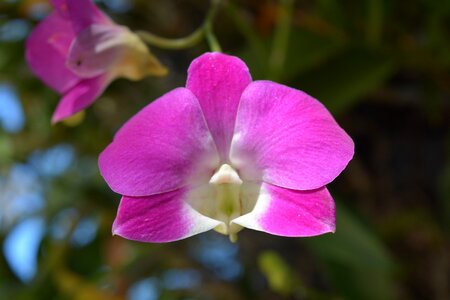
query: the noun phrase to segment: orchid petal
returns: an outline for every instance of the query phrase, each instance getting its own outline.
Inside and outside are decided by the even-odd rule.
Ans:
[[[52,0],[50,1],[53,7],[62,17],[66,18],[70,18],[70,16],[68,10],[67,1],[69,0]]]
[[[105,72],[114,67],[121,55],[121,44],[123,44],[125,39],[124,37],[126,30],[124,27],[95,24],[85,29],[78,34],[72,44],[68,55],[66,65],[75,73],[81,77],[87,78],[97,76]]]
[[[115,137],[113,142],[101,153],[99,160],[99,167],[102,175],[113,191],[120,194],[130,196],[145,196],[174,190],[187,185],[208,181],[218,163],[218,157],[214,142],[208,129],[197,100],[191,92],[184,88],[178,88],[166,94],[143,109],[122,127]]]
[[[253,210],[249,213],[233,220],[233,223],[244,227],[269,233],[282,236],[299,237],[313,236],[335,231],[335,205],[333,200],[327,189],[323,187],[319,189],[308,191],[303,191],[291,190],[275,186],[267,183],[262,183],[256,205]]]
[[[26,59],[33,72],[49,86],[60,93],[65,92],[79,82],[79,77],[65,67],[65,58],[74,35],[69,22],[61,17],[58,13],[53,12],[42,21],[32,32],[28,38],[26,44]]]
[[[67,60],[67,66],[75,73],[81,77],[93,77],[105,72],[112,72],[118,77],[125,77],[132,80],[138,80],[147,75],[165,75],[167,71],[149,51],[145,44],[141,41],[137,35],[132,33],[127,27],[96,24],[93,24],[79,33],[73,43],[70,49]]]
[[[55,123],[67,118],[84,109],[93,103],[103,92],[109,83],[111,79],[108,75],[103,75],[88,79],[84,79],[66,93],[60,101],[53,115],[52,119],[52,123]]]
[[[103,13],[93,2],[92,0],[72,0],[58,1],[58,0],[53,2],[55,6],[64,13],[67,10],[69,16],[72,23],[73,29],[77,34],[86,28],[94,24],[114,25],[110,18]]]
[[[121,201],[116,219],[113,225],[113,233],[128,239],[144,242],[170,242],[186,238],[196,234],[204,232],[219,226],[221,222],[202,215],[193,209],[184,200],[188,190],[183,188],[173,191],[139,198],[123,197]]]
[[[354,154],[354,145],[352,140],[336,122],[323,105],[313,98],[305,93],[270,81],[257,81],[250,84],[243,93],[237,117],[236,126],[231,148],[231,162],[240,171],[242,180],[259,180],[286,188],[301,190],[317,189],[331,182],[346,166]]]
[[[193,61],[189,67],[186,87],[192,91],[199,101],[209,128],[216,143],[220,156],[223,161],[228,161],[228,154],[234,126],[240,97],[243,91],[252,80],[247,67],[239,58],[219,53],[206,53]]]

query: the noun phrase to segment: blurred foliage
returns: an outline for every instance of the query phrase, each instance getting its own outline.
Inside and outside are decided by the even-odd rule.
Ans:
[[[181,51],[170,51],[152,48],[152,52],[171,70],[166,78],[147,78],[137,83],[121,80],[115,81],[92,107],[62,124],[51,126],[50,119],[59,97],[32,75],[24,62],[24,40],[31,29],[50,9],[46,0],[0,0],[0,85],[7,85],[16,92],[24,111],[25,121],[24,128],[13,133],[2,128],[2,111],[0,118],[0,299],[450,299],[450,2],[438,0],[389,1],[385,0],[225,1],[213,26],[224,51],[241,57],[246,61],[255,79],[272,79],[305,91],[319,99],[333,112],[338,121],[356,141],[356,156],[347,169],[329,188],[337,200],[337,233],[305,239],[281,238],[247,230],[241,233],[238,244],[234,245],[214,232],[171,244],[141,244],[110,236],[111,228],[119,198],[110,191],[99,175],[96,164],[97,155],[111,140],[114,133],[130,116],[168,90],[184,84],[187,66],[194,57],[208,50],[206,43]],[[165,1],[147,0],[96,1],[115,20],[135,30],[147,30],[165,37],[182,37],[192,32],[202,23],[208,7],[208,0]],[[24,251],[37,259],[36,271],[31,280],[24,280],[11,265],[6,253],[16,228],[29,218],[41,218],[46,223],[37,250]],[[58,145],[69,145],[75,154],[68,167],[54,174],[46,169],[45,164],[61,164],[54,154],[43,155]]]
[[[342,294],[351,299],[394,299],[393,288],[393,263],[390,256],[385,248],[374,234],[365,228],[349,211],[345,210],[342,206],[338,206],[337,212],[338,218],[337,225],[339,229],[335,235],[331,235],[323,236],[308,240],[306,244],[311,250],[322,262],[325,266],[326,271],[335,279],[335,286]],[[342,277],[341,274],[348,274]]]
[[[285,296],[292,295],[295,290],[300,287],[300,282],[295,273],[287,264],[276,252],[271,251],[267,251],[260,254],[259,259],[259,265],[262,272],[267,279],[270,288],[281,295]]]

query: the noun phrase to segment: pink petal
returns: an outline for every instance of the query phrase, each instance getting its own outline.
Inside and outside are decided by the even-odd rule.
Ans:
[[[186,87],[192,91],[199,101],[207,122],[217,146],[222,161],[229,161],[228,154],[240,98],[243,91],[252,80],[247,67],[239,58],[219,53],[206,53],[193,61],[189,67]]]
[[[56,49],[63,57],[67,57],[70,47],[71,44],[74,39],[73,34],[71,33],[55,33],[48,41],[48,43]]]
[[[184,88],[178,88],[166,94],[143,109],[122,127],[115,137],[113,142],[101,153],[99,160],[100,172],[113,191],[120,194],[130,196],[143,196],[170,191],[187,185],[208,182],[218,164],[218,157],[213,140],[204,120],[201,109],[195,96],[188,90]]]
[[[58,0],[53,3],[58,5],[56,7],[62,7],[64,12],[67,6],[68,15],[72,23],[73,29],[77,33],[94,24],[99,24],[112,25],[114,24],[109,17],[104,14],[91,0],[72,0],[58,1]]]
[[[26,43],[26,59],[33,72],[46,84],[61,94],[77,84],[80,79],[65,66],[65,60],[69,46],[74,37],[74,35],[69,22],[63,18],[58,13],[53,12],[40,23],[36,27],[29,36]]]
[[[64,119],[69,117],[91,105],[103,92],[111,80],[107,75],[102,75],[97,77],[88,79],[84,79],[71,89],[63,96],[58,105],[53,115],[52,119],[52,123],[56,123]]]
[[[69,18],[70,17],[68,11],[67,0],[52,0],[50,1],[55,10],[63,17],[65,18]]]
[[[354,150],[353,141],[337,123],[323,105],[313,98],[303,92],[269,81],[257,81],[250,84],[242,96],[240,106],[237,117],[236,126],[231,148],[231,161],[240,171],[241,177],[245,180],[259,180],[283,187],[300,190],[307,190],[319,188],[332,181],[346,166],[353,156]]]
[[[128,239],[144,242],[169,242],[183,239],[202,232],[212,229],[222,223],[202,215],[191,208],[184,200],[186,193],[186,189],[179,189],[174,191],[145,197],[139,198],[123,197],[121,201],[116,219],[113,225],[113,233]]]
[[[282,236],[299,237],[313,236],[335,231],[335,205],[331,196],[325,187],[316,190],[306,191],[299,191],[286,189],[269,184],[263,182],[256,205],[253,211],[234,220],[233,223],[240,225],[244,227],[269,233]]]

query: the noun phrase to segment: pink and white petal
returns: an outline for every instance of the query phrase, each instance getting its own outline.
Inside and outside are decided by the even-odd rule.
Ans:
[[[112,189],[119,194],[136,197],[171,191],[189,185],[195,185],[208,182],[219,162],[217,151],[205,121],[198,101],[189,89],[179,88],[166,94],[143,109],[122,127],[116,135],[113,141],[101,154],[99,158],[99,166],[101,174]]]
[[[92,78],[86,79],[81,80],[78,84],[64,94],[62,98],[58,104],[56,109],[52,117],[52,123],[56,123],[75,114],[80,111],[91,105],[103,92],[106,88],[112,79],[107,75],[103,75]]]
[[[123,27],[98,24],[94,24],[79,32],[71,45],[66,62],[66,66],[76,74],[81,77],[86,78],[97,76],[108,71],[114,67],[118,60],[122,58],[124,45],[126,42],[129,31]]]
[[[321,187],[332,181],[346,166],[353,156],[354,152],[354,145],[352,140],[338,124],[322,104],[302,91],[296,90],[283,85],[268,81],[255,81],[248,86],[242,96],[237,118],[230,154],[232,164],[239,170],[243,180],[251,180],[262,181],[286,188],[301,190],[309,190]]]
[[[73,29],[77,34],[81,31],[90,26],[94,24],[114,25],[113,21],[105,14],[94,4],[92,0],[66,0],[67,11],[71,21]],[[62,3],[64,1],[57,1]]]
[[[169,242],[183,239],[215,228],[223,223],[200,214],[189,206],[184,200],[186,196],[186,189],[182,188],[174,191],[138,198],[128,197],[124,196],[121,201],[116,218],[113,225],[113,234],[119,235],[127,239],[144,242]]]
[[[65,62],[66,57],[69,46],[74,37],[70,23],[54,11],[40,23],[36,27],[31,33],[27,39],[26,44],[26,60],[33,72],[46,84],[60,93],[62,93],[73,87],[80,79],[66,67]]]
[[[242,92],[248,85],[251,81],[251,76],[245,63],[238,58],[220,53],[206,53],[194,60],[189,67],[186,87],[192,91],[199,101],[207,122],[217,146],[222,161],[229,161],[229,149],[233,133],[237,110]]]
[[[302,237],[313,236],[335,231],[335,205],[333,200],[327,189],[323,187],[319,189],[308,191],[303,191],[291,190],[275,186],[267,183],[263,183],[254,209],[249,213],[233,220],[232,223],[251,229],[265,232],[276,235],[294,237]]]

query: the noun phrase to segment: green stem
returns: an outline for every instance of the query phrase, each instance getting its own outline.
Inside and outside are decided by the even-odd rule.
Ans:
[[[291,26],[292,17],[294,2],[293,0],[281,0],[281,6],[278,14],[278,18],[275,30],[271,54],[269,62],[269,76],[274,80],[279,80],[284,66],[288,44]]]
[[[206,39],[210,48],[212,52],[222,52],[221,47],[218,41],[213,32],[212,27],[209,23],[208,26],[205,27],[205,33]]]
[[[146,31],[136,31],[136,34],[145,42],[153,46],[156,46],[160,48],[178,50],[183,49],[194,46],[200,42],[204,37],[204,31],[203,26],[195,31],[191,34],[183,38],[172,39],[168,38],[161,37]]]
[[[222,51],[219,43],[213,32],[213,21],[217,13],[221,0],[212,0],[211,6],[209,11],[206,17],[203,27],[207,41],[212,52],[220,52]]]
[[[181,38],[176,38],[174,39],[161,37],[149,32],[140,30],[135,32],[142,40],[150,45],[165,49],[169,49],[176,50],[185,49],[193,46],[199,43],[205,37],[212,51],[220,52],[221,48],[213,32],[212,28],[212,24],[215,17],[217,13],[218,8],[220,4],[221,0],[212,0],[211,6],[205,19],[201,27],[200,27],[188,36]]]

